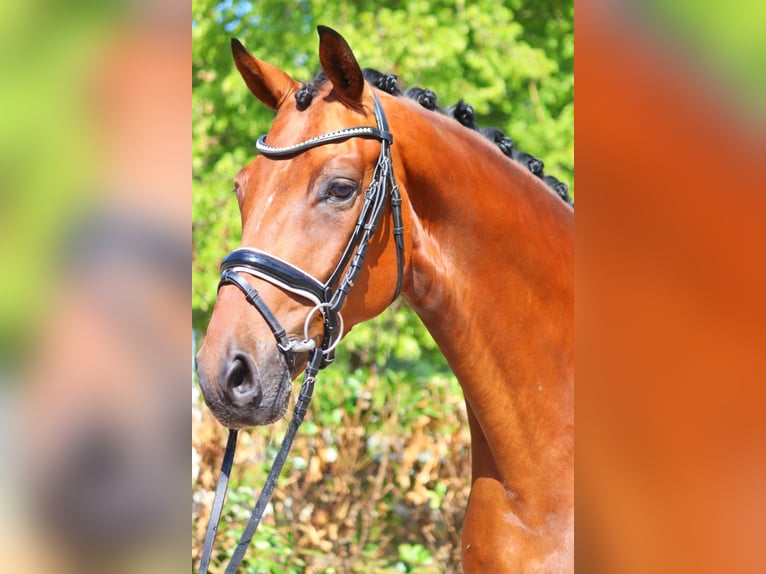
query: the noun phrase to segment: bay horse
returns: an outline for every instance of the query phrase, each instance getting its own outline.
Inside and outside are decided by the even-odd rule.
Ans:
[[[344,331],[383,312],[400,291],[437,342],[464,391],[472,443],[471,492],[462,531],[463,570],[467,573],[572,572],[574,548],[573,277],[573,209],[526,166],[509,158],[492,141],[438,110],[431,110],[391,89],[381,89],[368,83],[349,45],[336,31],[319,26],[319,54],[324,81],[302,85],[283,71],[251,55],[237,40],[231,40],[235,64],[252,94],[278,113],[268,134],[257,142],[261,154],[240,171],[234,182],[242,220],[242,247],[224,260],[224,277],[197,363],[200,383],[206,403],[220,422],[233,429],[272,423],[286,414],[292,380],[318,355],[325,366]],[[381,168],[391,189],[377,219],[365,219],[370,197],[382,184]],[[335,306],[321,298],[329,284],[344,292]],[[368,239],[361,258],[348,254],[363,234]]]

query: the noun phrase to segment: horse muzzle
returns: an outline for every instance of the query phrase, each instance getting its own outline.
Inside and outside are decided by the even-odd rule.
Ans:
[[[202,348],[198,356],[198,377],[204,400],[216,418],[227,428],[237,429],[270,424],[283,417],[287,410],[291,386],[291,372],[281,354],[275,351],[257,363],[248,353],[233,351],[229,357],[221,361],[210,361]]]

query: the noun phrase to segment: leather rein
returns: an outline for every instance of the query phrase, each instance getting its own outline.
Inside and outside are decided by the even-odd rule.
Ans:
[[[380,140],[381,147],[370,185],[366,190],[363,205],[346,247],[329,278],[323,282],[289,262],[261,250],[252,248],[240,248],[226,256],[221,265],[221,277],[218,289],[229,283],[239,288],[268,324],[290,371],[294,367],[299,353],[309,353],[303,382],[294,407],[290,424],[247,525],[224,573],[234,574],[241,563],[268,504],[298,428],[303,421],[311,399],[318,371],[333,363],[336,348],[343,335],[343,320],[340,310],[361,269],[370,242],[385,209],[386,199],[390,200],[397,257],[397,282],[393,301],[401,291],[404,268],[404,243],[400,193],[394,177],[391,150],[393,140],[386,117],[377,97],[373,91],[374,111],[377,127],[365,126],[346,128],[327,133],[289,147],[273,147],[266,143],[264,135],[257,140],[256,147],[261,154],[276,159],[290,157],[312,148],[357,137]],[[290,338],[270,308],[242,274],[254,276],[314,303],[306,318],[303,339]],[[202,553],[199,574],[207,574],[235,453],[238,431],[230,429]],[[318,312],[322,314],[324,331],[321,347],[308,335],[311,318]]]

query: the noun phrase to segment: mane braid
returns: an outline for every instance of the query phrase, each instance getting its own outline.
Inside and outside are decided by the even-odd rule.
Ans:
[[[364,78],[370,85],[396,97],[405,97],[413,100],[426,109],[452,118],[465,127],[477,132],[496,146],[507,157],[519,163],[534,175],[539,178],[563,200],[573,207],[574,203],[568,194],[568,186],[553,176],[544,173],[544,164],[542,160],[517,148],[514,141],[499,129],[491,127],[480,127],[475,124],[475,112],[473,107],[462,99],[444,110],[437,105],[437,96],[432,90],[413,86],[402,93],[396,74],[385,74],[371,68],[365,68],[363,72]],[[310,106],[319,88],[329,80],[323,72],[319,72],[312,81],[303,83],[295,94],[297,110],[302,111]]]
[[[466,103],[461,99],[458,103],[448,107],[447,114],[451,116],[462,125],[476,131],[477,127],[474,121],[474,110],[471,105]]]
[[[295,94],[296,106],[299,111],[303,111],[308,108],[317,92],[316,86],[312,83],[302,84]]]
[[[515,143],[510,137],[508,137],[499,129],[489,127],[491,128],[479,128],[478,131],[487,139],[495,143],[502,153],[513,160],[513,154]]]
[[[431,111],[437,111],[437,95],[431,90],[418,87],[412,87],[405,92],[405,96],[416,101],[423,107]]]
[[[364,68],[363,73],[364,79],[373,86],[389,94],[396,96],[400,96],[402,93],[398,86],[398,79],[396,75],[392,74],[384,74],[372,68]]]
[[[550,175],[544,175],[542,179],[546,184],[558,194],[561,199],[570,203],[568,192],[568,186],[564,183],[560,181],[556,178]]]
[[[539,177],[543,176],[544,163],[540,159],[520,150],[514,150],[512,158],[521,163],[532,173]]]
[[[303,111],[309,107],[321,86],[329,80],[323,72],[319,72],[312,81],[301,84],[301,87],[295,92],[296,106],[299,111]]]

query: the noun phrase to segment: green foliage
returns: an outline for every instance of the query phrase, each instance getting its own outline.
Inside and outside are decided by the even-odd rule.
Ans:
[[[419,85],[434,90],[443,106],[463,98],[476,108],[478,124],[497,126],[514,138],[521,148],[544,159],[547,171],[573,186],[573,2],[556,0],[550,2],[437,0],[339,2],[323,0],[263,0],[256,2],[193,0],[193,96],[193,229],[194,251],[193,288],[194,326],[204,330],[214,302],[219,260],[239,243],[240,227],[236,201],[230,192],[236,172],[255,156],[254,143],[258,135],[267,132],[274,115],[251,96],[232,64],[229,45],[230,37],[238,37],[250,51],[301,80],[311,78],[318,69],[316,24],[328,24],[340,31],[349,42],[362,66],[396,73],[405,86]]]
[[[193,0],[193,317],[194,327],[203,331],[213,310],[220,258],[239,244],[240,222],[236,200],[230,192],[236,172],[254,157],[256,136],[268,131],[274,115],[251,96],[232,64],[228,39],[238,37],[250,51],[301,80],[312,78],[318,69],[316,24],[329,24],[347,38],[362,66],[396,73],[404,86],[418,85],[435,90],[443,107],[463,98],[474,106],[479,124],[499,127],[515,139],[521,148],[544,159],[547,171],[572,185],[573,165],[573,2],[552,2],[437,0],[333,2],[325,0],[263,0],[256,2]],[[405,303],[398,303],[379,317],[354,328],[340,347],[334,367],[322,372],[307,420],[297,438],[273,501],[274,514],[267,516],[254,541],[255,548],[243,567],[243,572],[418,572],[456,572],[459,568],[459,530],[468,494],[469,436],[461,389],[429,334]],[[221,557],[229,555],[247,518],[246,508],[254,499],[280,441],[273,428],[257,429],[243,436],[228,506],[233,509],[219,530]]]

